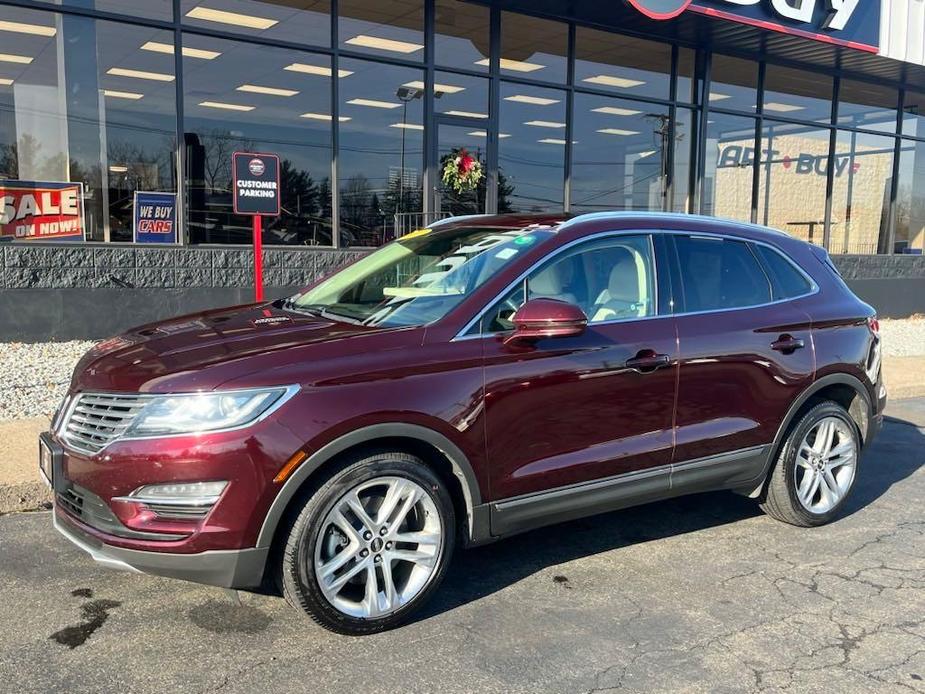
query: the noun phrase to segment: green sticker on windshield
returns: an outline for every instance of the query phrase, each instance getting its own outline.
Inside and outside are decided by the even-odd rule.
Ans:
[[[534,236],[530,235],[523,235],[525,236],[520,236],[514,239],[514,244],[519,245],[530,245],[536,240]]]

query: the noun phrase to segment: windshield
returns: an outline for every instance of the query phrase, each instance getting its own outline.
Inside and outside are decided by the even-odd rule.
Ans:
[[[370,326],[404,326],[425,324],[440,319],[489,279],[516,258],[554,235],[550,228],[503,229],[483,227],[469,227],[443,231],[426,229],[415,232],[374,252],[304,293],[285,302],[283,306],[291,310],[315,313],[327,317]]]

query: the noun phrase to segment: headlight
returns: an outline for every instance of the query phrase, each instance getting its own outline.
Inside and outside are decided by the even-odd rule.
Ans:
[[[273,408],[278,407],[298,390],[297,386],[236,391],[157,396],[148,402],[138,414],[125,434],[125,438],[171,435],[205,432],[240,427],[252,423]]]

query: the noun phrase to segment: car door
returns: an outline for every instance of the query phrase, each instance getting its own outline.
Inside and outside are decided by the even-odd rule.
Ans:
[[[780,423],[798,394],[812,382],[814,367],[810,317],[788,300],[778,298],[780,292],[766,270],[754,241],[716,236],[676,234],[670,237],[675,250],[676,280],[681,286],[681,309],[677,318],[680,352],[673,489],[747,486],[761,477]]]
[[[593,481],[648,472],[642,491],[656,495],[666,493],[673,441],[672,424],[678,362],[675,319],[658,311],[670,304],[667,272],[658,282],[655,245],[649,234],[623,234],[585,240],[565,249],[532,272],[485,312],[479,324],[484,338],[486,438],[492,495],[495,500],[573,488]],[[556,298],[579,305],[590,319],[585,333],[576,337],[542,339],[524,348],[504,345],[511,315],[526,298]],[[598,504],[607,507],[611,490],[601,488],[581,502],[577,496],[559,504],[559,518],[593,512]],[[492,530],[501,533],[536,519],[515,517],[511,513]],[[544,513],[539,503],[529,513]],[[528,505],[517,502],[526,515]]]

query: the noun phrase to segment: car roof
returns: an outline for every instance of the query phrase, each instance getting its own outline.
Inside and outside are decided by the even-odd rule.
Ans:
[[[611,211],[580,214],[565,212],[522,213],[491,215],[476,215],[448,218],[430,226],[435,230],[444,230],[477,224],[492,227],[515,229],[535,225],[553,227],[562,232],[568,231],[576,236],[599,232],[609,224],[614,224],[616,229],[630,228],[675,230],[702,233],[728,234],[776,244],[796,240],[793,236],[772,228],[737,220],[683,213],[624,211]]]

